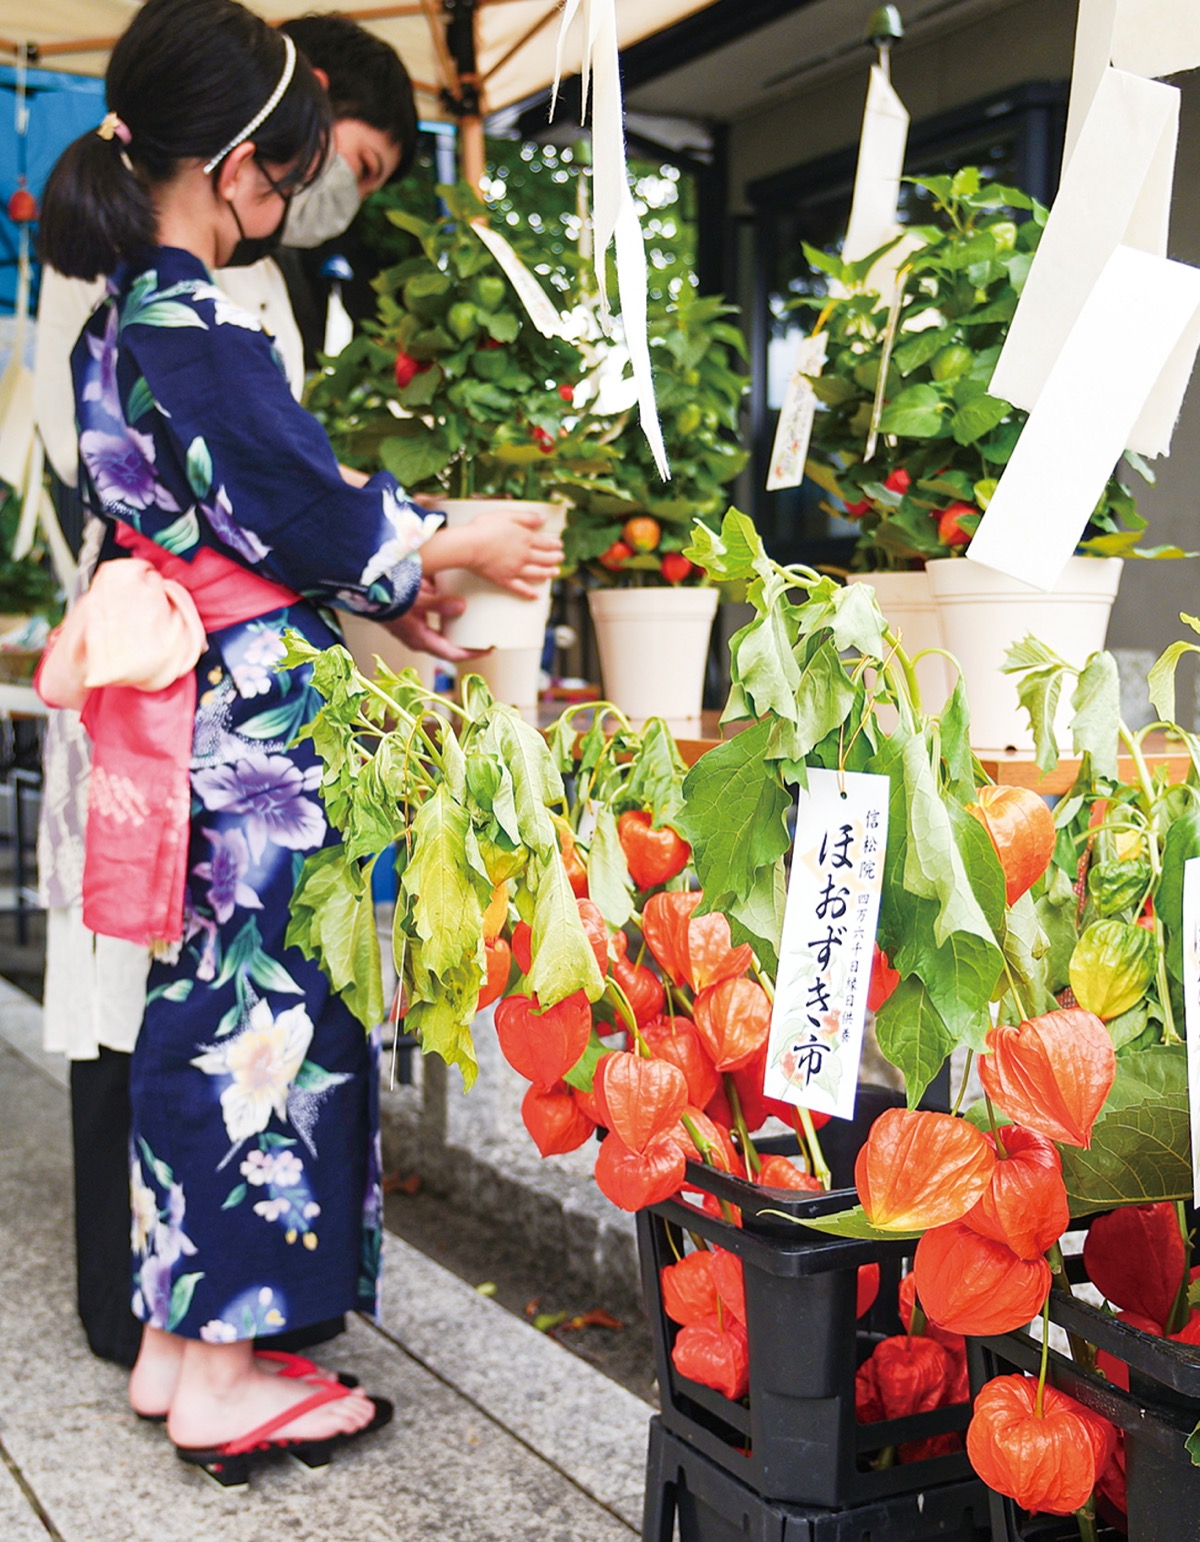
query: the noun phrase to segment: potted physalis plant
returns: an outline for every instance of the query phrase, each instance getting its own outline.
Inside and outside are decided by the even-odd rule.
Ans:
[[[904,631],[912,652],[944,646],[959,662],[967,677],[977,750],[1032,749],[999,670],[1008,646],[1029,631],[1080,663],[1102,645],[1125,557],[1184,556],[1177,547],[1140,547],[1145,518],[1138,513],[1129,477],[1114,472],[1054,593],[1041,594],[962,558],[1029,415],[989,393],[989,385],[1046,221],[1047,210],[1020,190],[984,181],[970,166],[952,175],[910,179],[928,197],[934,220],[909,230],[919,243],[898,261],[899,304],[869,286],[877,254],[854,265],[807,247],[809,263],[836,286],[830,295],[794,302],[815,315],[813,331],[827,336],[825,366],[810,382],[818,400],[807,473],[828,494],[827,510],[853,520],[860,530],[854,565],[876,585],[886,611]],[[932,690],[948,691],[949,681],[931,653],[923,664]],[[1130,451],[1121,470],[1154,480],[1144,461]],[[978,625],[980,602],[987,603],[988,627]]]
[[[340,459],[354,468],[373,469],[382,463],[410,493],[425,495],[455,525],[494,511],[498,500],[538,516],[547,530],[561,531],[568,510],[562,493],[566,476],[601,475],[619,454],[573,402],[585,368],[581,349],[562,335],[544,335],[476,228],[488,212],[472,188],[439,187],[447,212],[431,220],[392,207],[388,222],[411,241],[409,255],[385,268],[373,282],[379,297],[376,317],[317,378],[307,403],[328,429]],[[523,600],[458,569],[443,576],[441,587],[468,600],[466,612],[443,627],[456,646],[496,650],[477,667],[521,706],[536,703],[538,670],[549,612],[549,582],[538,603]],[[557,326],[557,305],[543,294],[547,316]]]
[[[674,720],[699,719],[708,646],[719,597],[701,569],[682,554],[693,519],[718,517],[727,504],[726,488],[747,463],[739,412],[749,381],[740,366],[747,351],[733,309],[717,297],[702,297],[686,282],[671,298],[649,304],[649,339],[656,395],[671,478],[663,483],[645,437],[637,429],[631,400],[607,422],[602,437],[618,454],[601,475],[567,475],[574,505],[567,523],[565,571],[576,573],[585,587],[597,640],[604,693],[637,719],[661,716]],[[586,387],[588,408],[608,419],[614,383],[610,378],[614,347],[602,337],[591,346],[595,372]]]

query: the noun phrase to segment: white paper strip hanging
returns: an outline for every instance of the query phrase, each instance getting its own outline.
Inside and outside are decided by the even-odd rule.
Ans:
[[[1111,64],[1124,71],[1147,78],[1161,78],[1200,67],[1200,7],[1192,0],[1079,0],[1071,94],[1063,164],[1069,164],[1104,71]]]
[[[991,394],[1029,410],[1035,406],[1058,357],[1106,263],[1120,244],[1163,256],[1166,252],[1180,102],[1178,89],[1111,69],[1105,72],[1042,237],[989,387]],[[1172,422],[1153,426],[1147,443],[1131,447],[1156,455],[1170,436]]]
[[[829,334],[822,332],[800,341],[795,364],[777,425],[766,488],[770,491],[799,486],[802,482],[817,400],[810,380],[820,375],[825,359]]]
[[[987,510],[967,550],[967,557],[1044,590],[1052,589],[1072,553],[1121,453],[1139,437],[1139,425],[1171,421],[1177,416],[1200,342],[1200,270],[1126,247],[1117,248],[1094,286],[1050,373]],[[1169,439],[1153,453],[1166,453]]]
[[[518,297],[534,325],[547,338],[566,336],[565,320],[549,298],[539,282],[504,236],[479,220],[470,227],[488,249],[512,284]]]
[[[846,262],[857,262],[898,234],[897,211],[910,119],[908,113],[880,65],[872,65],[863,122],[851,211],[842,254]]]
[[[625,336],[638,392],[640,422],[661,476],[668,480],[670,472],[655,399],[647,327],[648,272],[644,243],[628,180],[616,24],[615,0],[566,0],[559,34],[551,112],[553,116],[562,73],[566,36],[581,8],[585,39],[581,72],[585,110],[590,86],[592,93],[594,265],[602,316],[607,320],[609,312],[606,265],[609,246],[615,247],[617,283]]]

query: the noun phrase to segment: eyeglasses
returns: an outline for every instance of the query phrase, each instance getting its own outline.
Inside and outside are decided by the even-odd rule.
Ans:
[[[287,179],[277,179],[271,175],[263,162],[258,156],[254,156],[255,163],[273,192],[287,205],[296,192],[295,187],[288,184]]]

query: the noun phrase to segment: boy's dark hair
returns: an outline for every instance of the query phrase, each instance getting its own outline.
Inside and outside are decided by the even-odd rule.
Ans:
[[[106,75],[106,101],[128,129],[129,143],[91,131],[70,144],[57,163],[44,192],[40,222],[41,259],[68,276],[93,279],[157,243],[152,188],[170,179],[184,160],[207,161],[221,151],[267,103],[281,79],[287,52],[282,38],[267,23],[232,0],[147,0],[113,49]],[[298,46],[295,70],[281,101],[251,136],[259,159],[297,169],[282,180],[290,187],[303,186],[317,174],[329,151],[330,119],[328,100]]]
[[[328,75],[328,91],[334,119],[356,118],[387,134],[400,147],[400,161],[391,181],[404,177],[415,159],[418,126],[412,83],[402,60],[388,44],[339,12],[305,16],[282,23],[280,30],[288,33],[312,66]]]

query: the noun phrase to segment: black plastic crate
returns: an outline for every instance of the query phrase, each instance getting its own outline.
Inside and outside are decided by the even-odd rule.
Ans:
[[[965,1452],[915,1462],[882,1464],[882,1452],[899,1444],[966,1429],[971,1405],[962,1404],[903,1419],[860,1424],[855,1413],[855,1372],[881,1337],[902,1332],[895,1299],[902,1265],[913,1249],[912,1241],[874,1242],[830,1237],[760,1213],[767,1208],[810,1217],[842,1210],[857,1202],[852,1188],[824,1194],[766,1191],[723,1173],[689,1163],[688,1183],[741,1207],[742,1228],[673,1199],[638,1215],[638,1235],[645,1296],[652,1329],[663,1422],[669,1431],[770,1502],[845,1508],[971,1477]],[[659,1271],[679,1257],[689,1232],[736,1254],[744,1266],[749,1355],[749,1400],[737,1403],[678,1374],[669,1356],[678,1330],[663,1310]],[[900,1100],[882,1089],[861,1089],[855,1121],[828,1125],[821,1136],[836,1183],[852,1182],[853,1160],[875,1116]],[[870,1262],[880,1265],[881,1287],[876,1305],[862,1322],[856,1319],[857,1269]]]
[[[919,1542],[939,1538],[954,1542],[987,1542],[991,1538],[986,1490],[977,1480],[951,1484],[843,1510],[788,1506],[768,1501],[670,1432],[657,1417],[650,1424],[643,1542],[672,1542],[678,1525],[679,1542]]]
[[[1200,1467],[1194,1466],[1183,1443],[1200,1420],[1200,1356],[1194,1348],[1159,1339],[1120,1322],[1085,1301],[1056,1292],[1051,1295],[1050,1319],[1071,1335],[1124,1361],[1130,1369],[1130,1389],[1128,1393],[1053,1349],[1049,1351],[1049,1380],[1060,1389],[1125,1431],[1129,1542],[1200,1542]],[[1042,1345],[1023,1331],[969,1342],[970,1377],[975,1391],[993,1377],[1017,1370],[1037,1375]],[[1074,1542],[1079,1533],[1072,1518],[1030,1517],[1007,1498],[990,1495],[995,1542]],[[1126,1533],[1102,1525],[1100,1538],[1118,1538]]]

